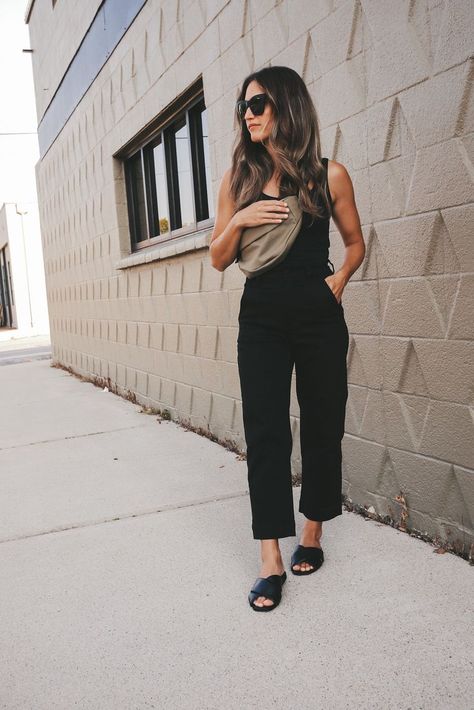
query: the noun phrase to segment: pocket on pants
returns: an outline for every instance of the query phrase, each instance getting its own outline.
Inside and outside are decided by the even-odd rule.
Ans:
[[[333,301],[337,306],[341,306],[342,304],[337,299],[335,295],[330,286],[324,278],[323,277],[322,282],[324,286],[329,293],[329,294]]]

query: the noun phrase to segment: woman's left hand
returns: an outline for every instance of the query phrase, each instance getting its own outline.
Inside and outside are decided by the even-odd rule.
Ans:
[[[342,296],[343,291],[347,283],[347,279],[344,273],[339,270],[324,279],[333,292],[337,301],[340,303]]]

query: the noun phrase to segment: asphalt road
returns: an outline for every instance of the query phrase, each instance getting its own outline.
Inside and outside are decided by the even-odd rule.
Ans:
[[[51,346],[38,346],[36,347],[14,349],[3,351],[0,350],[0,366],[14,364],[31,361],[51,358]]]

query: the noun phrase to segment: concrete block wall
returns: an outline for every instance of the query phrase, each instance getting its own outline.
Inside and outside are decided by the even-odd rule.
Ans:
[[[122,168],[112,155],[202,73],[209,123],[212,178],[215,197],[223,171],[229,166],[234,133],[233,110],[239,84],[247,73],[266,64],[289,64],[303,76],[315,101],[322,128],[323,154],[344,164],[351,175],[367,247],[366,259],[347,286],[343,298],[351,338],[348,359],[350,384],[344,445],[344,491],[351,502],[397,519],[400,512],[397,495],[405,500],[408,526],[466,552],[474,540],[474,442],[472,417],[473,305],[474,253],[472,247],[474,180],[473,24],[474,5],[464,0],[418,0],[396,3],[389,0],[358,0],[323,2],[296,0],[148,1],[37,168],[54,359],[84,375],[108,377],[124,391],[131,390],[144,403],[167,409],[172,415],[245,449],[236,356],[237,320],[243,277],[236,263],[220,274],[210,266],[207,249],[210,233],[180,240],[154,252],[154,260],[116,267],[130,252]],[[78,25],[67,21],[76,3],[64,0],[53,31],[66,38],[63,51],[41,43],[35,67],[37,87],[44,76],[57,80],[57,65],[66,70],[69,48],[79,42]],[[299,415],[293,379],[291,411],[295,474],[299,471]],[[39,1],[30,18],[32,37],[40,34],[47,6]],[[337,268],[343,257],[343,242],[332,224],[331,259]],[[80,18],[91,13],[94,3],[87,2]],[[45,105],[37,88],[39,109]]]

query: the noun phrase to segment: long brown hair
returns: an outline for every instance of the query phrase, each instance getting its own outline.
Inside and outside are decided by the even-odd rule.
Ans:
[[[325,170],[321,158],[319,121],[316,109],[304,81],[296,71],[287,66],[270,66],[251,73],[244,80],[237,100],[245,99],[246,90],[252,80],[258,81],[268,96],[273,110],[273,124],[266,146],[259,142],[253,142],[244,120],[234,113],[240,126],[233,148],[230,185],[231,195],[236,207],[235,212],[258,200],[264,186],[275,173],[280,176],[280,198],[293,194],[298,194],[300,207],[315,218],[327,218],[331,208],[325,187]],[[314,183],[314,200],[307,186],[309,179]]]

